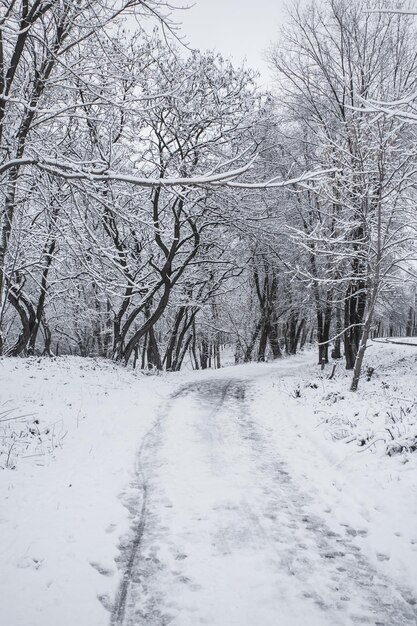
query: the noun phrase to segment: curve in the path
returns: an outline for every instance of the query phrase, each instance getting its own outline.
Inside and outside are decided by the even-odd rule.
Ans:
[[[183,388],[173,397],[143,444],[139,459],[138,480],[143,496],[131,544],[125,548],[124,574],[112,618],[112,626],[195,626],[200,623],[215,626],[330,626],[356,624],[372,624],[382,626],[416,626],[417,610],[410,593],[385,578],[371,566],[358,545],[355,529],[341,528],[339,533],[332,531],[323,519],[311,513],[309,504],[320,495],[313,484],[307,493],[297,487],[246,396],[250,384],[246,380],[218,380],[197,383]]]

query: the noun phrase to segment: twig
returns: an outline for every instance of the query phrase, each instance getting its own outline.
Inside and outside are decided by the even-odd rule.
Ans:
[[[384,438],[377,438],[372,441],[366,446],[362,447],[358,450],[356,451],[359,453],[363,452],[367,450],[372,446],[378,442],[381,441],[385,443],[386,442]]]

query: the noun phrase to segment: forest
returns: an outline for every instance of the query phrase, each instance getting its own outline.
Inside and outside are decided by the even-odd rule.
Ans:
[[[273,84],[267,92],[254,71],[235,65],[214,51],[190,50],[181,39],[180,13],[161,0],[0,0],[0,355],[8,357],[73,355],[111,359],[140,369],[177,371],[187,362],[195,369],[220,368],[225,350],[231,351],[236,363],[277,359],[315,343],[319,365],[338,358],[352,374],[351,390],[357,390],[366,348],[372,338],[397,335],[416,336],[416,285],[417,77],[416,22],[411,3],[388,0],[323,0],[293,5],[279,34],[267,51]]]
[[[0,626],[377,626],[417,626],[417,0],[290,0],[285,13],[283,0],[0,0]],[[236,56],[242,48],[258,70]],[[268,80],[258,58],[263,44]]]

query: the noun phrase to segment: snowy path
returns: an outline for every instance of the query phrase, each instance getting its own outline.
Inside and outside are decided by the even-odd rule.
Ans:
[[[340,527],[340,533],[330,529],[325,520],[311,513],[311,504],[320,496],[313,483],[308,490],[297,485],[247,397],[250,381],[214,379],[185,386],[168,402],[155,426],[144,440],[139,462],[138,477],[143,496],[137,519],[133,544],[126,549],[125,574],[112,619],[114,626],[195,626],[200,623],[215,626],[329,626],[356,624],[395,626],[417,624],[417,608],[407,591],[375,570],[358,546],[356,529]]]

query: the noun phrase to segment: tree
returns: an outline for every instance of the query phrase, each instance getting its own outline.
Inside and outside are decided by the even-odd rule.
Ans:
[[[398,233],[401,201],[408,187],[406,182],[413,170],[409,139],[401,125],[388,117],[373,119],[363,111],[366,98],[382,99],[388,94],[400,94],[415,81],[416,54],[406,43],[411,27],[392,15],[367,13],[363,10],[373,4],[358,0],[352,3],[341,0],[331,0],[323,7],[313,3],[305,9],[296,8],[292,14],[291,25],[284,35],[283,43],[272,53],[272,61],[278,73],[287,117],[303,141],[305,160],[319,164],[324,169],[333,168],[333,173],[320,181],[309,183],[304,200],[304,227],[297,230],[298,243],[308,250],[311,258],[308,276],[315,286],[318,313],[320,301],[324,302],[324,321],[318,320],[322,346],[326,344],[335,289],[344,291],[343,298],[337,298],[344,306],[344,344],[347,369],[355,369],[352,390],[356,387],[376,300],[381,287],[381,263],[385,255],[380,249],[381,242],[390,240],[391,250],[400,250],[402,237],[396,238],[393,233]],[[324,300],[317,291],[319,287],[327,292]],[[383,237],[381,233],[382,223],[388,229]],[[396,215],[392,215],[392,207],[396,207]],[[387,210],[386,219],[381,215]]]

